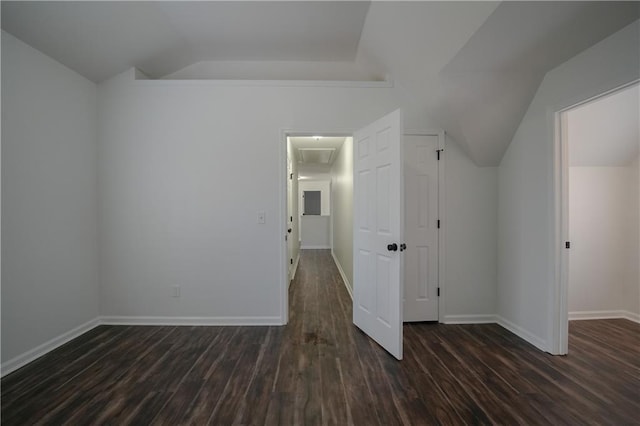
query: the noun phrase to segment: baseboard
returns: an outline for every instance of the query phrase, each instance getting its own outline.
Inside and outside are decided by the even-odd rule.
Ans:
[[[280,316],[268,317],[169,317],[147,316],[104,316],[100,318],[102,324],[111,325],[158,325],[181,326],[268,326],[283,325]]]
[[[496,323],[509,331],[519,337],[541,350],[545,352],[550,352],[546,341],[537,336],[521,327],[511,322],[500,316],[496,316]]]
[[[16,370],[72,340],[87,332],[101,324],[100,318],[95,318],[36,347],[8,361],[2,363],[0,367],[0,376],[2,377]]]
[[[623,311],[624,313],[624,318],[631,321],[636,323],[640,323],[640,314],[638,314],[628,311]]]
[[[445,315],[441,322],[445,324],[481,324],[496,323],[497,321],[495,315]]]
[[[304,245],[300,247],[301,250],[308,249],[330,249],[332,248],[328,245]]]
[[[331,254],[339,272],[344,284],[351,299],[353,300],[353,294],[351,284],[347,278],[342,267],[335,254],[333,250],[331,250]]]
[[[611,310],[609,311],[579,311],[569,312],[568,317],[570,321],[577,320],[586,320],[609,319],[626,319],[640,324],[640,315],[629,311],[621,310]]]

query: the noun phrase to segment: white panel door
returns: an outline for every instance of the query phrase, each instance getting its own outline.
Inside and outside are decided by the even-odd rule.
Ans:
[[[405,254],[404,309],[404,321],[438,321],[438,226],[438,161],[437,157],[438,143],[438,136],[406,135],[404,139],[405,159],[405,192],[406,196],[405,213],[405,237],[408,250]]]
[[[403,241],[404,224],[403,207],[403,171],[401,110],[397,110],[354,134],[354,280],[353,323],[398,359],[402,359],[402,281],[403,269],[400,245]]]
[[[293,216],[294,215],[293,208],[293,198],[296,194],[293,194],[293,171],[292,160],[288,152],[287,159],[287,217],[286,221],[287,225],[287,234],[285,237],[287,241],[287,249],[288,257],[287,261],[288,275],[289,282],[293,279],[293,256],[294,242],[292,238]]]

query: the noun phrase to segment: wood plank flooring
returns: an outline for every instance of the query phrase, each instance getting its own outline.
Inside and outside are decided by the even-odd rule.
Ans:
[[[296,278],[290,287],[290,323],[285,327],[182,327],[100,326],[1,380],[1,420],[3,425],[59,424],[258,425],[335,425],[528,424],[600,424],[623,425],[640,424],[640,325],[624,320],[580,321],[570,323],[570,355],[557,358],[541,352],[497,325],[460,325],[412,324],[404,326],[405,359],[399,363],[351,324],[351,302],[328,250],[304,250]]]

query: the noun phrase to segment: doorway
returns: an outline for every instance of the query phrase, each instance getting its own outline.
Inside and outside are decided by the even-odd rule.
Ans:
[[[335,181],[334,164],[342,155],[343,144],[351,137],[324,133],[314,135],[306,133],[285,133],[287,152],[287,216],[286,223],[287,237],[287,262],[289,269],[289,283],[294,277],[300,252],[304,249],[333,249],[333,229],[335,217],[333,198],[334,188],[331,182]]]
[[[290,282],[295,272],[300,249],[329,248],[348,292],[353,297],[353,138],[318,132],[321,136],[294,132],[283,135],[287,142],[287,225],[288,237],[287,250],[288,278]],[[405,240],[408,248],[404,256],[404,322],[439,321],[445,298],[445,291],[441,284],[444,280],[444,228],[441,224],[442,213],[441,208],[444,204],[444,150],[445,136],[443,131],[407,130],[404,134],[404,184],[406,192],[413,194],[405,199]],[[308,191],[319,191],[326,187],[326,197],[320,196],[320,210],[326,207],[325,214],[329,216],[329,235],[328,246],[321,240],[305,241],[302,220],[317,220],[322,218],[306,217],[303,210],[307,200],[302,196]],[[300,163],[300,147],[307,158],[324,158],[331,161],[329,165],[322,166],[313,162]],[[322,154],[326,150],[332,153]]]
[[[639,214],[640,208],[640,181],[638,171],[638,155],[640,147],[638,99],[640,92],[638,81],[563,110],[556,114],[556,167],[557,227],[560,231],[560,243],[564,249],[558,255],[559,273],[556,297],[555,338],[557,353],[568,354],[568,326],[570,320],[620,318],[640,321],[640,280],[638,271],[640,238]]]

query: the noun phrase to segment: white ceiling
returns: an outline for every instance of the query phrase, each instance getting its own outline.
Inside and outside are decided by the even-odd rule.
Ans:
[[[293,157],[298,164],[298,174],[307,178],[318,175],[323,175],[329,173],[334,162],[346,138],[342,137],[324,136],[319,138],[311,136],[289,137],[291,144]]]
[[[626,89],[588,103],[567,112],[567,133],[569,148],[569,160],[571,166],[600,166],[617,167],[630,165],[638,156],[640,148],[640,89],[637,84]]]
[[[93,81],[99,82],[133,66],[150,76],[157,78],[198,62],[211,60],[282,61],[354,61],[360,36],[370,2],[342,2],[321,1],[313,2],[241,1],[186,1],[114,2],[104,1],[68,2],[64,1],[36,2],[2,1],[2,28],[33,47],[52,57]]]
[[[545,73],[595,43],[640,17],[640,2],[580,2],[545,1],[519,2],[410,2],[397,5],[392,2],[372,2],[362,35],[359,58],[379,67],[378,72],[391,74],[396,82],[416,98],[415,112],[423,117],[429,117],[461,146],[479,166],[498,165]]]
[[[345,141],[346,137],[342,136],[338,137],[332,136],[305,136],[289,137],[294,157],[298,163],[314,163],[331,165],[337,156],[333,155],[329,163],[320,161],[320,159],[314,159],[312,155],[302,155],[301,151],[311,154],[314,150],[319,151],[334,151],[336,154],[340,149]]]
[[[271,1],[133,2],[20,2],[2,1],[2,28],[27,43],[95,82],[100,82],[131,67],[136,67],[153,79],[171,75],[177,78],[195,78],[204,74],[214,78],[297,79],[342,79],[391,77],[397,89],[405,93],[408,100],[406,120],[444,129],[480,166],[497,166],[545,73],[559,64],[640,17],[640,2],[601,2],[581,1],[519,2],[359,1],[277,2]]]

